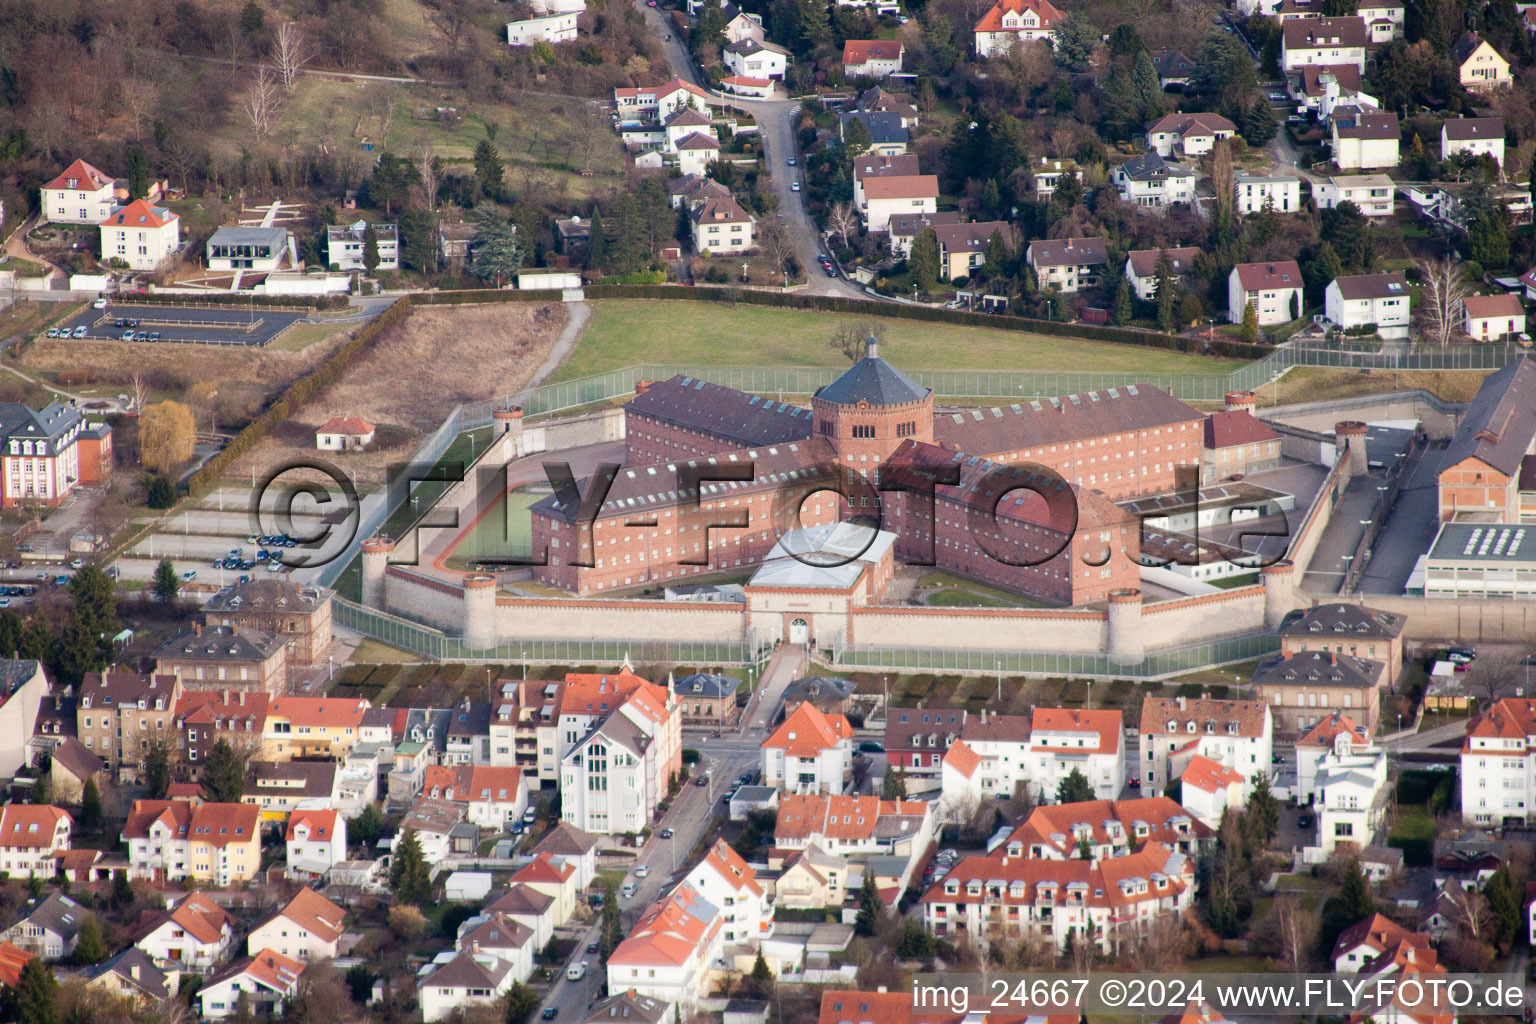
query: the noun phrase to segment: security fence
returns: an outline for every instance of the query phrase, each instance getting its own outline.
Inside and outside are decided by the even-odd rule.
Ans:
[[[1204,643],[1150,652],[1140,664],[1117,664],[1103,654],[982,650],[932,647],[834,646],[832,663],[842,668],[920,671],[999,672],[1014,675],[1157,679],[1220,665],[1256,659],[1279,648],[1279,638],[1272,634],[1256,634],[1224,638]]]

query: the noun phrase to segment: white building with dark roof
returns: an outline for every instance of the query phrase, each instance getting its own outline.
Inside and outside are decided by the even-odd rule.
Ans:
[[[1182,283],[1193,270],[1195,259],[1202,253],[1198,247],[1180,247],[1178,248],[1135,250],[1128,253],[1125,274],[1134,294],[1139,299],[1146,302],[1155,301],[1157,296],[1157,265],[1165,253],[1170,263],[1171,279],[1176,285]]]
[[[1301,210],[1300,178],[1297,174],[1280,171],[1256,172],[1237,170],[1234,176],[1234,184],[1236,211],[1242,215],[1250,215],[1268,210],[1277,213],[1293,213]]]
[[[1330,282],[1325,291],[1325,314],[1328,321],[1347,331],[1375,328],[1375,333],[1386,339],[1408,338],[1410,315],[1410,295],[1406,279],[1401,272],[1341,276]]]
[[[1466,153],[1476,157],[1488,156],[1502,167],[1504,162],[1505,146],[1505,126],[1502,117],[1462,117],[1444,121],[1441,125],[1441,157],[1445,160],[1458,153]]]
[[[1154,150],[1117,165],[1112,172],[1111,181],[1119,189],[1122,199],[1131,204],[1144,207],[1158,207],[1193,201],[1195,193],[1195,172],[1187,165],[1165,159]]]
[[[1101,274],[1108,263],[1105,243],[1102,238],[1070,238],[1032,241],[1026,249],[1026,263],[1035,270],[1039,288],[1043,290],[1054,288],[1068,294],[1097,285]]]

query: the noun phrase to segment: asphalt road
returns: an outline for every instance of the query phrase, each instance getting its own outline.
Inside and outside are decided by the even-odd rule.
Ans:
[[[1419,556],[1428,551],[1439,528],[1437,474],[1446,446],[1445,441],[1430,444],[1417,461],[1407,482],[1399,489],[1397,498],[1374,546],[1372,560],[1359,585],[1360,593],[1401,595]]]
[[[96,340],[117,340],[128,328],[115,326],[119,318],[138,319],[141,326],[132,330],[159,331],[162,342],[202,343],[255,347],[267,345],[282,331],[306,317],[304,313],[251,307],[206,308],[113,303],[105,309],[88,308],[68,319],[62,326],[72,330],[83,325],[87,330],[85,337]]]
[[[766,166],[779,199],[779,219],[789,236],[797,258],[807,273],[809,283],[801,293],[867,299],[876,298],[846,279],[825,276],[817,261],[825,250],[819,240],[817,229],[806,210],[802,193],[792,191],[791,181],[801,180],[801,167],[790,168],[786,161],[793,155],[801,163],[793,129],[799,103],[789,99],[757,100],[710,92],[712,100],[737,106],[751,113],[758,123],[763,142]],[[664,9],[649,7],[641,0],[634,0],[636,9],[640,11],[662,45],[673,74],[683,80],[703,87],[695,72],[692,60]]]

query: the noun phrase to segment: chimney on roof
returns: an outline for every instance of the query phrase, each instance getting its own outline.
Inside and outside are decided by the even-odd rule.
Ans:
[[[1186,710],[1186,698],[1181,695],[1176,697],[1177,706],[1181,712]]]
[[[199,636],[201,635],[201,630],[202,626],[201,623],[194,622],[193,625],[194,635]]]

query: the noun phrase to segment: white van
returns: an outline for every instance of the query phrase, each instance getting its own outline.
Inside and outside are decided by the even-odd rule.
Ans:
[[[589,966],[587,961],[582,961],[569,966],[566,973],[567,980],[572,981],[580,981],[585,977]]]

